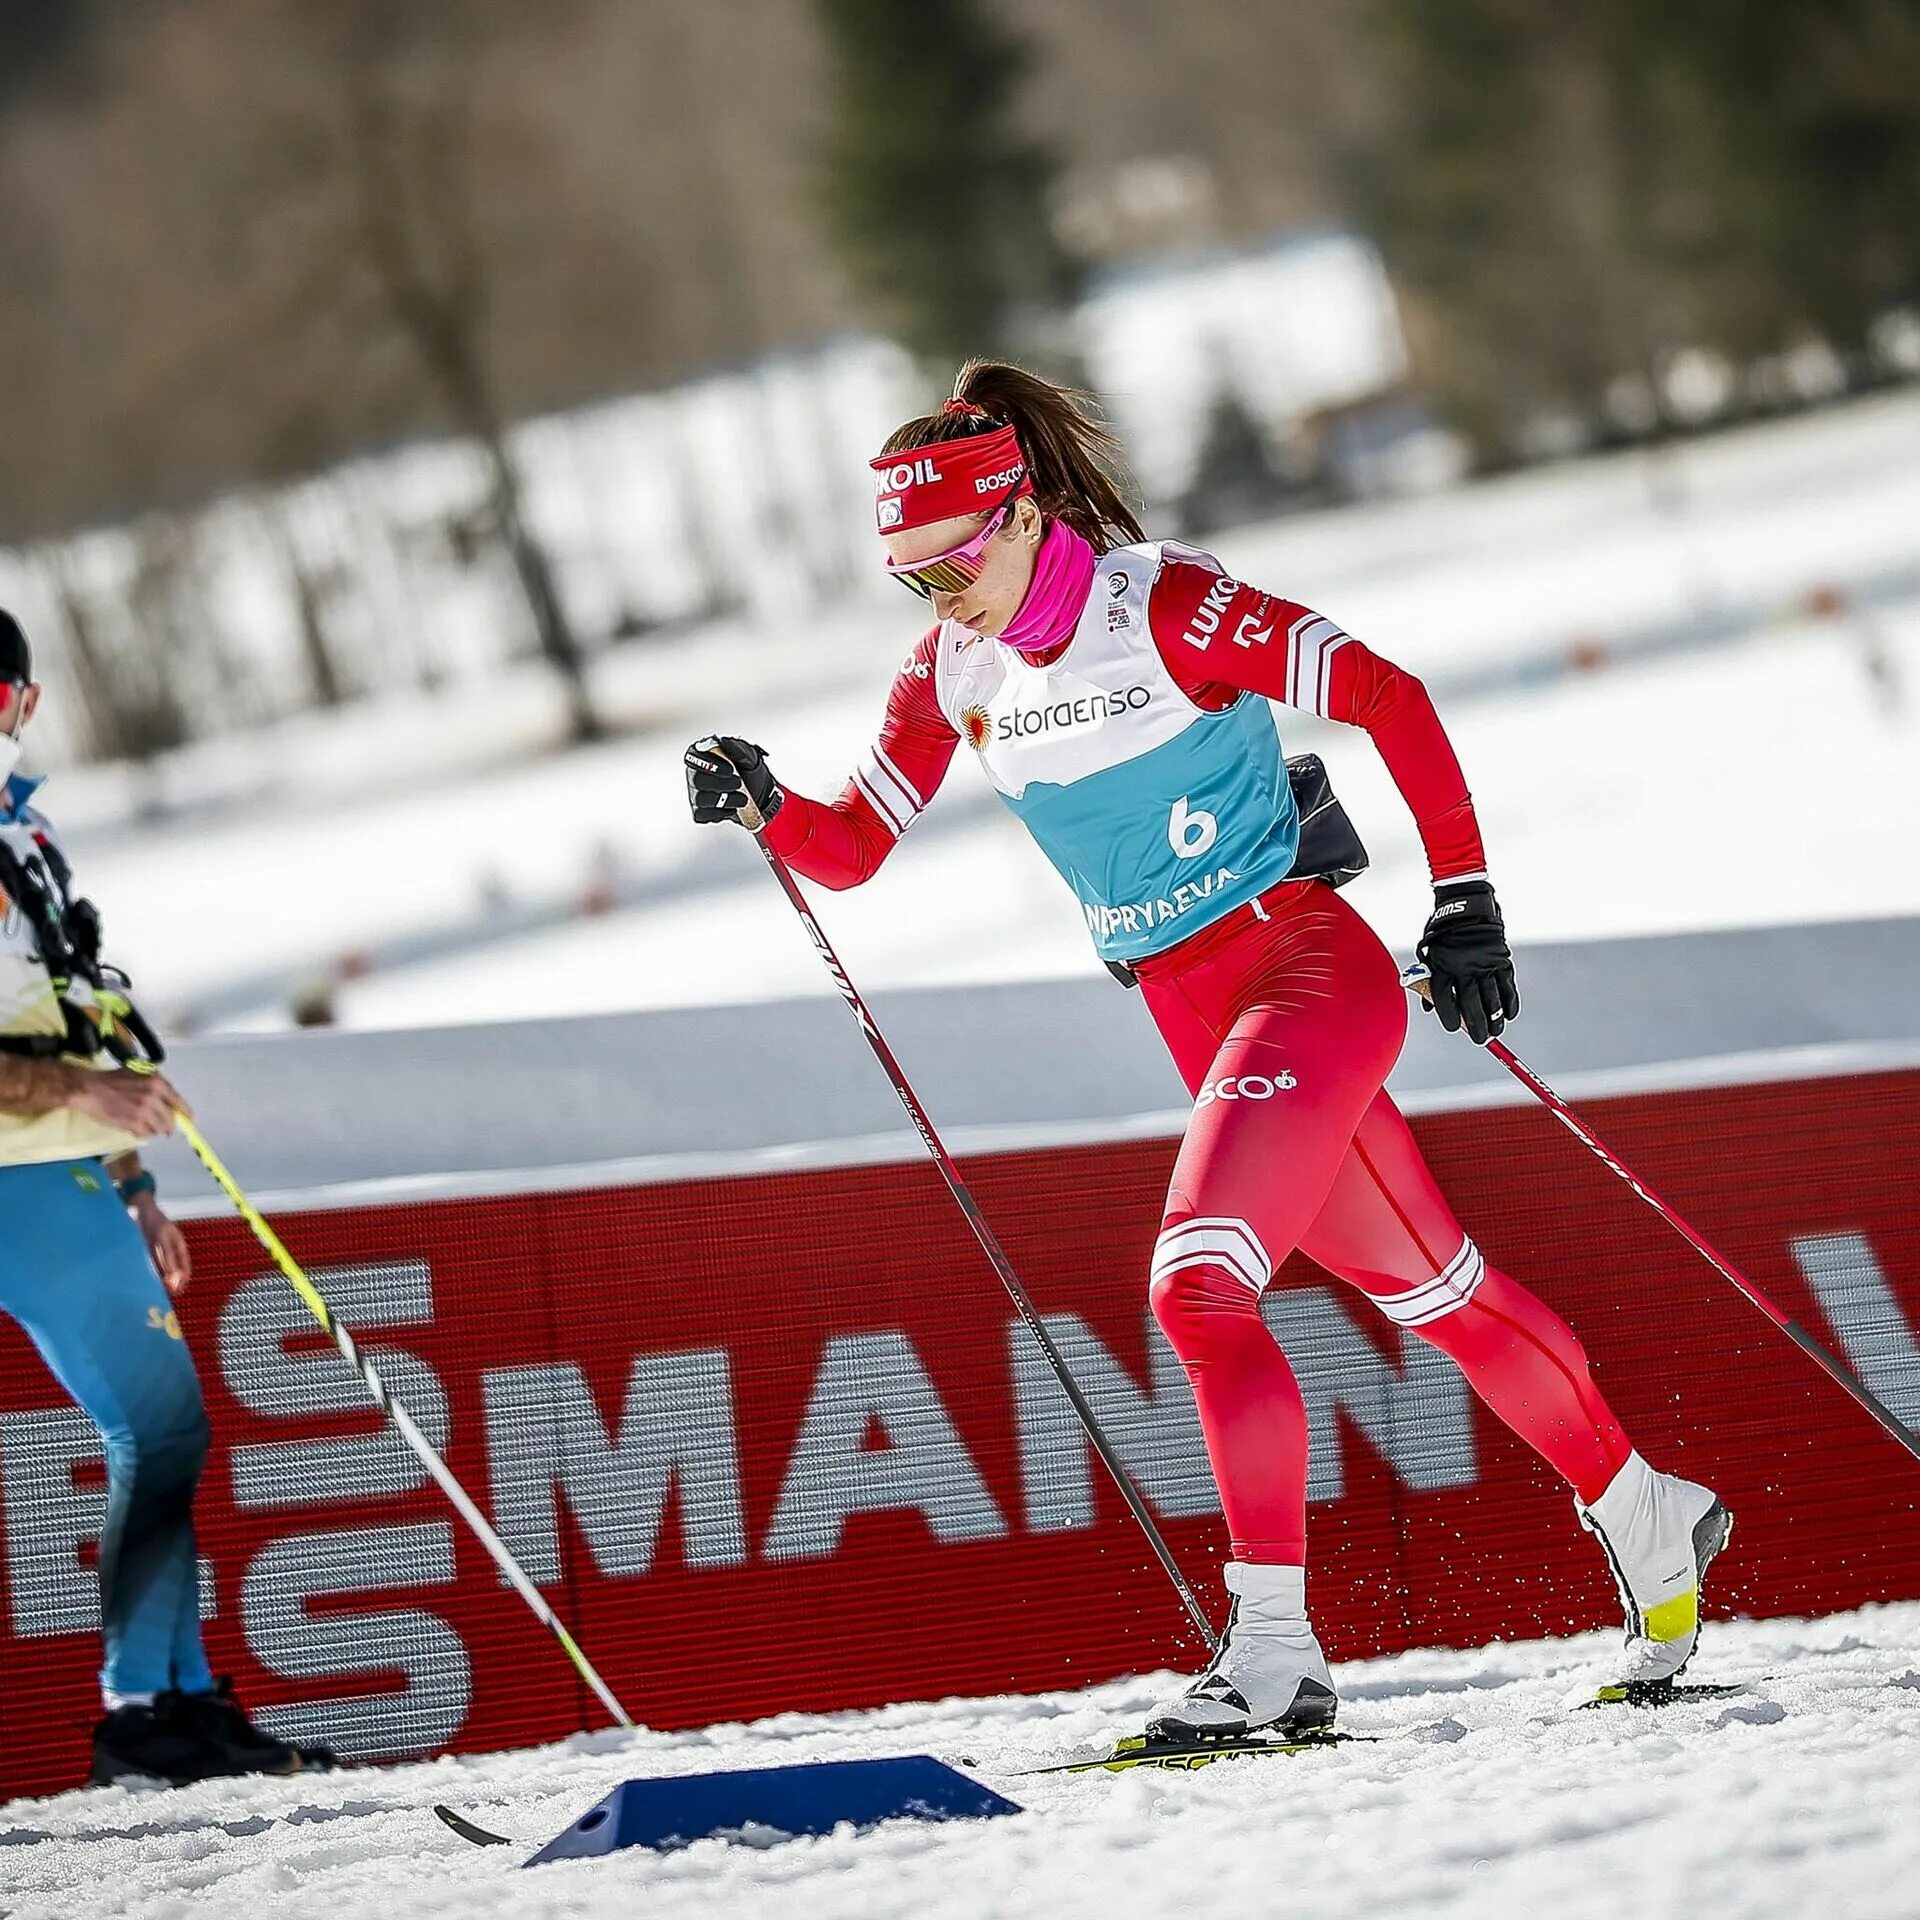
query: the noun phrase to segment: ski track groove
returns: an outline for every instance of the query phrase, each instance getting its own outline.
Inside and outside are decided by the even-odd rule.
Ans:
[[[1692,1677],[1749,1687],[1733,1699],[1666,1709],[1559,1710],[1615,1643],[1605,1635],[1350,1663],[1343,1671],[1343,1725],[1381,1738],[1304,1756],[1224,1762],[1197,1772],[1009,1778],[1010,1773],[1134,1728],[1165,1680],[1121,1680],[1077,1694],[916,1704],[667,1735],[593,1733],[544,1749],[267,1782],[214,1782],[173,1794],[114,1787],[0,1807],[0,1910],[15,1920],[114,1914],[130,1920],[375,1920],[447,1916],[761,1916],[806,1910],[861,1920],[1150,1915],[1208,1907],[1272,1912],[1277,1899],[1315,1920],[1414,1915],[1682,1916],[1911,1915],[1920,1841],[1911,1812],[1920,1784],[1920,1601],[1812,1621],[1714,1624]],[[625,1777],[912,1751],[936,1752],[1023,1802],[1027,1818],[946,1826],[908,1823],[755,1849],[707,1841],[667,1857],[637,1851],[521,1873],[517,1864]],[[481,1850],[445,1831],[430,1811],[436,1800],[525,1844]]]

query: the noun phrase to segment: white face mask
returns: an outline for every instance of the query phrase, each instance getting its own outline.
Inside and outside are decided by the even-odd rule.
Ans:
[[[10,694],[5,711],[14,721],[12,730],[0,732],[0,786],[10,777],[18,765],[23,749],[21,737],[26,723],[24,708],[28,695],[27,690],[16,685],[6,690]]]

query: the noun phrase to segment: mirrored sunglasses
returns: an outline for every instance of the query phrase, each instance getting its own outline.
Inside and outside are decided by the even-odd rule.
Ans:
[[[910,565],[897,565],[889,558],[885,563],[886,571],[922,598],[930,598],[933,592],[959,594],[976,581],[983,570],[985,546],[1008,519],[1010,502],[1001,505],[973,538],[954,549]]]

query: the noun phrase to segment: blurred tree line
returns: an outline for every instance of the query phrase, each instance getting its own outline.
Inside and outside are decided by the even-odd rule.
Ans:
[[[1657,426],[1670,411],[1666,374],[1677,354],[1706,348],[1738,364],[1816,337],[1857,368],[1876,322],[1897,304],[1920,301],[1920,0],[1585,0],[1378,0],[1370,22],[1396,108],[1374,142],[1354,156],[1353,202],[1411,300],[1425,372],[1484,450],[1512,446],[1543,408],[1590,414],[1611,384],[1633,375]]]
[[[1362,0],[1332,57],[1375,83],[1334,89],[1346,116],[1308,107],[1304,119],[1327,135],[1313,186],[1377,239],[1409,303],[1419,376],[1486,457],[1525,449],[1545,420],[1569,423],[1576,444],[1613,430],[1647,432],[1700,417],[1699,401],[1675,397],[1674,366],[1683,356],[1729,369],[1815,341],[1837,358],[1836,385],[1861,377],[1875,326],[1898,305],[1920,301],[1920,0],[1586,0]],[[1059,208],[1060,151],[1023,133],[1018,111],[1032,57],[988,0],[817,0],[837,78],[826,180],[830,230],[879,309],[912,344],[939,358],[1045,340],[1030,317],[1073,287],[1078,264],[1040,210]],[[1204,36],[1206,21],[1182,14],[1178,26]],[[1276,84],[1274,114],[1296,106]]]
[[[488,513],[555,664],[578,665],[500,433],[504,422],[877,322],[940,361],[1028,338],[1088,266],[1320,220],[1362,224],[1381,241],[1405,295],[1419,377],[1490,452],[1515,445],[1538,409],[1594,410],[1611,385],[1701,345],[1738,359],[1815,333],[1849,355],[1887,305],[1920,297],[1920,0],[1275,0],[730,0],[27,0],[0,10],[1,541],[16,541],[291,474],[418,432],[459,430],[488,453]],[[1157,211],[1121,189],[1130,168],[1159,156],[1197,186]]]
[[[0,405],[9,427],[0,473],[0,543],[199,501],[224,488],[291,475],[407,436],[586,402],[879,322],[951,356],[976,347],[993,251],[1021,301],[1045,301],[1071,271],[1047,224],[1064,207],[1105,210],[1115,168],[1142,155],[1187,155],[1215,186],[1206,220],[1180,230],[1125,220],[1092,251],[1113,258],[1178,239],[1210,243],[1339,213],[1328,129],[1364,116],[1368,77],[1347,46],[1356,0],[1196,0],[1178,13],[1143,0],[1030,0],[1028,5],[833,7],[809,0],[300,0],[25,0],[0,9]],[[836,150],[860,126],[914,192],[835,188]],[[888,286],[908,255],[944,276],[913,283],[964,304],[942,343]],[[832,212],[838,191],[870,195],[869,241]],[[838,57],[848,34],[866,40],[875,63],[862,81]],[[910,148],[883,130],[888,106],[914,108]],[[997,39],[955,49],[971,15],[999,26]],[[404,219],[414,264],[398,273],[391,229]]]

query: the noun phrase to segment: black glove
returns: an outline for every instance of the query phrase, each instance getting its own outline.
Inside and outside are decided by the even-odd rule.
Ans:
[[[1429,1005],[1449,1033],[1465,1028],[1471,1040],[1480,1045],[1501,1034],[1505,1024],[1519,1014],[1520,1002],[1502,916],[1491,885],[1483,880],[1436,885],[1435,904],[1416,953],[1431,975]]]
[[[76,955],[86,967],[97,969],[101,961],[103,933],[98,910],[90,900],[83,898],[69,899],[66,915],[68,940]]]
[[[684,755],[690,804],[695,822],[739,821],[743,808],[750,803],[765,821],[771,821],[786,797],[768,769],[763,749],[733,736],[708,737],[691,744]]]

